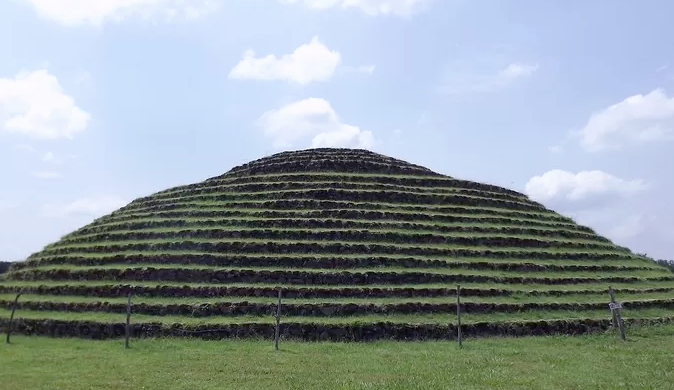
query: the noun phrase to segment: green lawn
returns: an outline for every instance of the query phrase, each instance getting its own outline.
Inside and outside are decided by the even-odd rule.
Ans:
[[[11,345],[0,344],[0,386],[3,390],[46,389],[351,389],[650,389],[674,389],[674,325],[664,325],[650,328],[628,328],[628,342],[623,342],[613,333],[587,336],[472,339],[465,341],[461,351],[454,342],[299,343],[281,341],[281,351],[274,351],[271,341],[209,341],[178,339],[156,339],[132,340],[132,349],[124,350],[123,340],[95,341],[13,336]]]

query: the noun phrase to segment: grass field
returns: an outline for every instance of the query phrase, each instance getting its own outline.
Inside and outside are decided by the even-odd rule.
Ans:
[[[423,167],[367,151],[348,149],[316,149],[275,154],[234,168],[223,175],[197,183],[175,187],[137,199],[48,245],[0,276],[0,320],[6,316],[16,293],[23,293],[16,316],[26,334],[37,320],[79,321],[65,333],[91,337],[92,328],[99,329],[121,321],[128,294],[133,295],[133,320],[146,323],[212,325],[248,322],[266,325],[272,322],[278,288],[284,291],[283,320],[297,322],[310,331],[313,325],[337,324],[393,322],[397,324],[429,324],[426,335],[444,331],[442,327],[455,323],[457,283],[463,288],[461,308],[465,324],[487,322],[485,335],[497,328],[510,335],[506,321],[573,320],[573,327],[537,325],[535,334],[591,331],[586,321],[610,319],[608,289],[614,287],[617,299],[624,303],[623,318],[674,319],[674,272],[623,247],[512,189],[440,175]],[[54,334],[57,325],[41,324],[39,334]],[[379,328],[383,340],[398,330]],[[330,326],[330,332],[341,332],[340,326]]]
[[[280,351],[274,351],[272,342],[256,340],[236,341],[208,341],[185,339],[152,339],[132,340],[131,349],[124,349],[123,340],[101,341],[12,336],[12,345],[0,344],[0,386],[3,390],[76,389],[319,389],[541,389],[549,390],[596,389],[644,389],[663,390],[674,389],[674,324],[661,326],[628,328],[628,339],[625,343],[613,332],[597,335],[467,339],[462,350],[453,342],[302,343],[281,341]]]

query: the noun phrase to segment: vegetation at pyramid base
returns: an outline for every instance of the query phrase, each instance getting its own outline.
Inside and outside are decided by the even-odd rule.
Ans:
[[[674,272],[674,260],[669,260],[661,259],[659,260],[655,260],[657,263],[668,268],[669,269],[673,272]]]
[[[457,285],[461,285],[463,321],[468,335],[582,334],[611,328],[608,291],[610,285],[623,305],[623,317],[631,323],[654,324],[674,319],[674,274],[663,264],[629,250],[514,190],[442,175],[420,166],[364,150],[342,149],[314,149],[275,154],[234,168],[222,175],[144,196],[44,247],[0,276],[0,311],[10,311],[15,293],[23,292],[17,311],[17,330],[26,333],[102,338],[119,336],[127,295],[133,294],[134,331],[139,335],[165,334],[190,336],[195,331],[215,337],[269,337],[279,289],[283,296],[284,336],[306,340],[431,339],[455,337]]]

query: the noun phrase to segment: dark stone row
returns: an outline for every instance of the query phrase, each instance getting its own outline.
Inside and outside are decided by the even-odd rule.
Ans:
[[[66,296],[82,296],[108,298],[125,297],[129,295],[149,297],[179,297],[206,298],[229,297],[261,297],[276,298],[279,288],[269,287],[185,286],[160,285],[156,286],[141,286],[125,284],[114,284],[97,286],[77,285],[71,285],[9,286],[0,284],[0,294],[15,293]],[[377,298],[452,297],[456,296],[456,288],[381,288],[343,287],[337,288],[305,287],[295,288],[286,286],[281,288],[283,297],[291,299],[302,298],[308,299],[319,298]],[[461,288],[461,296],[486,297],[502,297],[515,295],[530,296],[557,296],[606,294],[607,290],[588,289],[580,290],[541,290],[519,291],[504,289],[465,288]],[[646,294],[674,292],[674,287],[634,289],[628,288],[614,289],[615,294]]]
[[[282,323],[280,329],[281,338],[285,340],[349,342],[363,342],[379,340],[404,341],[445,340],[455,340],[457,332],[456,325],[434,324],[413,324],[386,322],[371,323],[328,324],[312,323]],[[549,320],[506,322],[482,322],[461,325],[462,335],[467,338],[506,336],[510,337],[556,335],[578,335],[602,332],[611,328],[611,319],[569,319],[565,320]],[[166,325],[159,323],[132,323],[130,335],[134,338],[183,337],[207,339],[271,339],[274,335],[274,325],[261,323],[189,325],[179,324]],[[125,334],[125,326],[123,322],[115,323],[16,318],[13,329],[16,334],[57,337],[73,337],[89,339],[104,339],[123,338]],[[628,326],[650,326],[674,323],[674,318],[669,317],[650,319],[626,319],[622,321]],[[0,328],[7,329],[8,319],[0,318]]]
[[[422,171],[426,175],[440,175],[425,167],[387,156],[379,154],[364,152],[354,152],[346,150],[342,151],[313,151],[301,152],[290,155],[274,155],[251,161],[245,164],[232,168],[227,174],[232,175],[238,174],[244,171],[249,171],[253,169],[267,169],[269,166],[277,164],[294,164],[306,169],[301,171],[311,171],[311,167],[324,162],[347,163],[355,163],[363,165],[372,164],[385,165],[389,166],[393,169]],[[366,166],[364,171],[358,171],[364,173],[368,173]]]
[[[549,228],[543,229],[527,228],[532,224],[522,220],[522,227],[462,226],[451,226],[398,222],[393,221],[387,222],[365,222],[334,219],[308,219],[303,218],[289,219],[213,219],[191,220],[176,218],[177,219],[148,220],[133,222],[121,222],[102,225],[92,225],[81,229],[67,237],[76,237],[81,235],[106,234],[122,231],[162,228],[181,228],[204,229],[216,227],[230,229],[243,227],[257,229],[339,229],[364,230],[406,230],[413,234],[420,231],[431,231],[440,234],[486,234],[516,236],[520,235],[539,236],[546,238],[556,238],[593,240],[599,243],[605,243],[615,247],[607,238],[585,232],[554,229]]]
[[[302,165],[302,159],[312,158],[321,160],[328,159],[335,161],[345,161],[349,162],[363,160],[371,161],[378,163],[387,164],[393,166],[407,167],[413,170],[419,170],[424,172],[418,175],[431,177],[450,178],[449,176],[439,174],[425,167],[411,163],[388,156],[375,153],[366,150],[354,149],[347,150],[343,149],[321,148],[317,149],[298,151],[291,151],[283,152],[248,162],[234,167],[224,174],[209,178],[206,182],[220,180],[237,176],[248,169],[252,167],[271,163],[296,161],[296,165]],[[308,166],[304,166],[303,172],[309,171]],[[294,173],[296,172],[276,172],[280,174]],[[356,172],[354,173],[370,173],[369,172]]]
[[[218,228],[206,228],[169,231],[133,231],[113,233],[104,233],[81,236],[72,236],[63,239],[49,249],[85,244],[104,244],[108,242],[141,241],[165,241],[180,242],[184,240],[190,240],[196,242],[203,240],[252,240],[277,241],[281,244],[298,241],[313,241],[320,245],[327,241],[335,241],[350,244],[370,243],[387,244],[405,243],[407,245],[449,245],[463,247],[520,248],[558,248],[568,250],[605,250],[618,252],[625,251],[609,243],[594,243],[571,241],[551,240],[542,235],[538,238],[526,238],[514,236],[458,236],[423,233],[409,233],[348,230],[315,231],[310,229],[304,230],[257,229],[229,230]]]
[[[456,313],[458,306],[454,303],[434,303],[414,302],[377,304],[371,303],[286,303],[282,304],[282,313],[287,316],[320,317],[338,317],[372,315],[417,314],[437,314]],[[264,303],[242,301],[244,302],[225,302],[190,304],[170,304],[132,303],[132,313],[157,316],[173,315],[199,317],[224,316],[270,316],[276,314],[277,306],[276,302]],[[513,313],[533,311],[584,311],[608,309],[608,304],[603,302],[591,303],[566,303],[544,302],[508,303],[466,302],[461,304],[461,312],[469,314]],[[17,310],[41,311],[126,313],[127,303],[89,302],[28,301],[21,300],[16,303]],[[674,309],[674,299],[659,299],[656,300],[622,302],[624,308],[633,310],[655,308]],[[14,300],[0,300],[0,308],[11,309],[14,304]]]
[[[145,267],[118,269],[111,268],[57,269],[35,269],[8,273],[7,278],[11,280],[75,280],[106,281],[110,280],[165,281],[195,283],[273,283],[296,285],[375,285],[458,283],[497,283],[520,284],[544,284],[555,285],[593,283],[620,283],[674,281],[674,275],[645,278],[630,277],[626,276],[593,278],[575,277],[554,277],[494,276],[458,274],[454,275],[420,272],[313,272],[280,270],[276,271],[260,270],[223,270],[184,268],[163,268]]]
[[[208,186],[201,186],[149,196],[137,199],[133,204],[142,204],[148,201],[172,199],[184,201],[195,196],[228,193],[248,193],[272,191],[306,190],[332,188],[330,189],[353,190],[392,191],[414,194],[448,194],[469,195],[481,198],[506,200],[529,204],[539,204],[524,197],[498,193],[494,193],[471,189],[453,188],[416,187],[400,186],[392,184],[382,184],[374,182],[372,178],[362,178],[361,182],[343,182],[331,177],[323,177],[323,181],[313,181],[304,182],[295,178],[289,178],[285,181],[278,181],[276,177],[269,182],[237,184],[220,184],[212,183]],[[326,182],[326,178],[331,181]]]
[[[233,168],[227,174],[231,174],[257,167],[263,167],[271,164],[286,163],[295,163],[299,165],[304,165],[316,161],[329,160],[339,162],[364,162],[389,165],[403,169],[415,169],[424,170],[427,175],[439,175],[425,167],[388,156],[375,153],[364,150],[356,151],[346,149],[339,150],[315,149],[306,151],[290,152],[287,154],[280,153],[251,161]]]
[[[282,174],[276,175],[271,178],[267,176],[231,176],[217,180],[211,180],[170,188],[142,198],[146,199],[156,196],[167,196],[187,191],[199,191],[203,189],[225,186],[266,183],[271,180],[276,181],[298,182],[309,183],[329,180],[342,183],[366,183],[382,185],[389,185],[420,188],[441,188],[465,190],[478,193],[486,193],[490,195],[504,195],[516,200],[530,200],[526,195],[512,190],[483,183],[455,179],[447,177],[408,177],[386,176],[357,176],[346,173],[339,175],[293,174]]]
[[[270,267],[293,268],[334,269],[380,268],[384,270],[389,267],[417,269],[422,268],[452,269],[490,270],[525,272],[566,271],[596,272],[600,271],[623,272],[654,269],[643,266],[618,266],[610,263],[597,265],[547,264],[509,262],[464,261],[426,260],[408,258],[364,257],[360,258],[338,257],[307,257],[285,256],[273,257],[269,256],[205,255],[169,255],[165,254],[149,255],[113,255],[101,257],[62,256],[34,259],[18,262],[12,267],[13,272],[31,267],[68,264],[83,266],[97,266],[113,264],[194,264],[227,267]]]
[[[277,257],[286,254],[309,254],[313,253],[334,254],[381,255],[389,254],[415,256],[456,257],[506,258],[523,259],[546,259],[595,260],[626,259],[626,253],[554,252],[546,252],[544,247],[539,251],[507,251],[496,249],[461,249],[430,247],[406,247],[393,245],[373,244],[332,243],[259,242],[241,241],[219,242],[200,242],[187,240],[176,242],[132,243],[74,247],[50,247],[31,256],[38,257],[91,253],[106,253],[111,254],[128,251],[139,252],[151,251],[159,253],[180,251],[199,252],[207,254],[226,253],[249,254],[272,254]],[[510,247],[515,247],[523,242],[509,238],[503,238],[499,245],[497,240],[482,240],[483,245]]]
[[[231,172],[254,165],[278,160],[287,161],[310,157],[317,158],[330,158],[336,160],[357,161],[360,159],[374,159],[388,164],[406,166],[423,169],[432,174],[436,174],[428,168],[386,155],[360,148],[336,148],[324,147],[322,148],[313,148],[301,150],[286,151],[280,152],[242,164],[231,169]]]
[[[413,194],[394,191],[357,191],[334,189],[314,189],[312,190],[291,190],[287,191],[252,194],[234,194],[202,195],[192,196],[183,200],[168,199],[162,200],[149,199],[142,202],[133,202],[118,210],[126,212],[133,210],[139,211],[152,206],[186,204],[197,201],[202,201],[228,203],[239,201],[299,200],[301,199],[383,203],[396,203],[418,205],[448,205],[501,208],[508,210],[516,210],[542,212],[550,212],[542,205],[483,198],[476,198],[455,194],[440,195],[432,194]]]
[[[384,210],[389,206],[369,203],[365,209],[362,204],[343,202],[304,200],[293,201],[243,202],[231,202],[220,210],[213,210],[213,205],[193,204],[179,204],[148,207],[141,211],[155,217],[225,217],[250,216],[251,212],[231,209],[251,209],[255,210],[266,209],[260,212],[256,211],[251,214],[265,218],[282,218],[295,219],[300,218],[381,220],[390,221],[433,221],[439,223],[501,223],[506,224],[557,227],[562,226],[597,235],[590,227],[574,224],[561,215],[525,213],[449,206],[445,207],[430,208],[419,206],[410,206],[398,207],[402,212]],[[114,222],[137,219],[140,212],[128,211],[118,211],[100,218],[93,224]],[[517,218],[526,218],[530,221],[524,221]],[[285,211],[289,209],[304,211]]]
[[[228,172],[228,176],[239,175],[259,175],[279,173],[334,172],[362,173],[388,175],[440,175],[422,167],[406,166],[397,165],[359,158],[350,161],[346,160],[336,160],[328,157],[320,159],[288,160],[279,160],[263,164],[253,165],[233,169]]]

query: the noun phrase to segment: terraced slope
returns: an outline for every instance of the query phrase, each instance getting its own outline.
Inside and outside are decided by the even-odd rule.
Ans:
[[[409,163],[363,150],[339,149],[315,149],[277,154],[239,166],[222,175],[194,184],[176,187],[136,200],[53,243],[12,267],[0,282],[0,317],[7,313],[15,293],[23,291],[18,312],[19,332],[94,337],[122,336],[126,296],[133,293],[135,335],[197,335],[205,337],[271,336],[278,288],[284,295],[282,335],[302,339],[365,340],[381,338],[406,339],[439,339],[455,337],[456,284],[462,285],[463,330],[466,335],[576,333],[606,329],[609,325],[607,288],[612,285],[623,304],[626,321],[659,322],[674,319],[674,274],[652,260],[645,259],[515,191],[490,185],[451,178]]]

